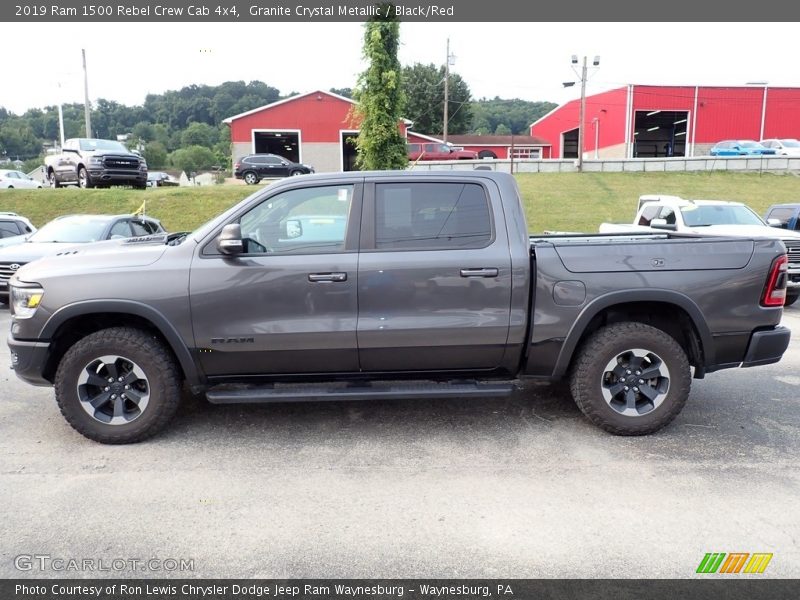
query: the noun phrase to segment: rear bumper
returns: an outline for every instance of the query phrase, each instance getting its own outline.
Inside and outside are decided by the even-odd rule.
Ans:
[[[782,326],[778,326],[770,330],[755,331],[752,335],[741,367],[750,367],[764,365],[778,362],[788,347],[791,335],[790,330]]]
[[[47,360],[50,344],[46,342],[15,340],[9,333],[8,344],[11,354],[11,367],[19,378],[30,384],[38,386],[50,386],[53,384],[44,378],[43,374]]]

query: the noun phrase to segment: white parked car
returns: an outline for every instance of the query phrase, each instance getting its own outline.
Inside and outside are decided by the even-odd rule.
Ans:
[[[761,144],[768,148],[774,149],[776,155],[787,156],[795,156],[800,157],[800,142],[796,139],[767,139],[761,141]]]
[[[0,170],[0,189],[29,189],[42,188],[43,184],[33,179],[23,172],[14,170]]]

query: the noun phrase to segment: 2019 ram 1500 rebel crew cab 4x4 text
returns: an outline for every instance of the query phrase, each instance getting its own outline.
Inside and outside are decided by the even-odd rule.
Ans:
[[[515,178],[491,171],[434,172],[357,172],[289,178],[259,191],[189,235],[158,235],[92,245],[23,266],[10,281],[12,321],[9,343],[15,373],[30,383],[55,386],[56,400],[69,423],[88,438],[107,443],[138,442],[162,428],[177,410],[183,381],[215,403],[268,402],[291,400],[495,396],[510,394],[518,378],[568,379],[577,405],[591,421],[612,433],[634,435],[654,432],[673,420],[687,400],[691,379],[722,368],[754,366],[778,361],[787,347],[790,332],[780,324],[785,293],[786,248],[779,240],[687,237],[669,232],[615,236],[596,235],[530,238]]]

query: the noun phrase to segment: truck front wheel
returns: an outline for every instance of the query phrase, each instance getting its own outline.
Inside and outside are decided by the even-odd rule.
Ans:
[[[78,179],[79,187],[86,189],[94,187],[94,185],[88,172],[85,167],[81,166],[78,171]]]
[[[661,330],[641,322],[622,322],[603,327],[592,335],[580,350],[571,373],[570,388],[575,402],[587,418],[602,429],[617,435],[642,435],[655,432],[669,424],[681,411],[689,395],[691,381],[689,363],[683,348],[669,335]]]
[[[71,426],[85,437],[101,443],[118,444],[139,442],[159,432],[173,417],[179,405],[181,392],[181,380],[174,360],[168,349],[149,332],[124,326],[97,331],[78,341],[63,356],[56,372],[55,385],[56,400],[62,413]]]

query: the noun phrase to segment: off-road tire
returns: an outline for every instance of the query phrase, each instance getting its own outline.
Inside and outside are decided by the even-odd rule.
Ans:
[[[658,431],[674,420],[686,403],[691,385],[690,367],[685,351],[670,335],[659,329],[640,322],[621,322],[601,328],[589,337],[579,351],[570,374],[570,391],[578,407],[590,421],[604,430],[616,435],[645,435]],[[605,374],[607,366],[614,360],[618,359],[631,349],[641,349],[651,352],[663,361],[669,375],[667,391],[657,406],[645,414],[630,416],[621,414],[604,397]],[[644,397],[636,394],[639,399]]]
[[[53,171],[48,174],[48,178],[50,183],[50,186],[55,189],[58,188],[62,187],[62,185],[59,181],[55,172]]]
[[[64,417],[74,429],[89,439],[105,444],[122,444],[140,442],[154,435],[164,428],[176,413],[181,399],[182,380],[171,352],[153,335],[143,330],[129,327],[115,327],[98,331],[79,340],[64,354],[57,369],[54,386],[57,403]],[[79,378],[89,364],[106,355],[122,356],[129,360],[145,374],[148,385],[149,401],[139,416],[126,424],[111,424],[98,421],[85,410],[79,397],[78,386]]]

